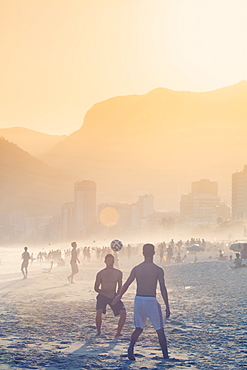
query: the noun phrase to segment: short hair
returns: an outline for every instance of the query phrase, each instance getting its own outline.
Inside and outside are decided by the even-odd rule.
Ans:
[[[115,260],[114,256],[111,254],[107,254],[105,257],[105,261],[109,258],[113,258]]]
[[[146,257],[151,257],[153,256],[155,252],[154,251],[155,248],[153,244],[152,244],[146,243],[148,244],[144,244],[143,247],[143,255]]]
[[[71,243],[71,245],[72,247],[77,246],[77,243],[75,241]]]

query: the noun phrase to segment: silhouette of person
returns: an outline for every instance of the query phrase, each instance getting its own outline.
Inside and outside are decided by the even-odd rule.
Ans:
[[[242,266],[242,259],[240,253],[236,253],[236,259],[234,261],[235,267],[238,268]]]
[[[31,259],[29,252],[27,252],[28,247],[24,247],[24,252],[22,253],[22,257],[23,261],[21,265],[21,270],[23,275],[23,279],[26,279],[28,274],[28,270],[27,270],[29,262],[30,257]]]
[[[71,254],[71,258],[70,262],[71,266],[71,276],[70,274],[67,278],[68,280],[71,284],[74,283],[73,279],[74,277],[79,271],[77,263],[77,262],[81,263],[80,262],[77,256],[77,244],[76,242],[72,242],[71,244],[72,248]]]
[[[171,261],[173,254],[173,250],[171,245],[169,245],[167,249],[167,262],[171,262]]]
[[[107,254],[105,257],[105,261],[106,267],[102,270],[97,273],[94,288],[97,293],[96,316],[96,321],[97,335],[101,335],[102,315],[106,313],[106,308],[107,304],[110,306],[115,316],[120,315],[117,330],[116,337],[121,336],[121,331],[126,319],[126,311],[123,303],[120,299],[115,305],[112,305],[113,298],[119,293],[122,286],[122,272],[114,267],[114,256],[111,254]]]
[[[134,351],[134,346],[145,326],[147,318],[149,318],[155,330],[156,330],[164,358],[169,358],[168,354],[167,343],[164,331],[164,324],[160,305],[156,298],[156,290],[157,282],[159,282],[161,293],[166,306],[166,318],[170,317],[170,313],[167,290],[165,284],[163,269],[153,263],[153,257],[155,253],[153,244],[145,244],[143,247],[144,262],[134,267],[131,272],[127,280],[121,289],[119,295],[118,294],[111,304],[116,304],[127,290],[131,283],[136,279],[137,287],[134,305],[134,317],[135,329],[132,334],[130,344],[128,350],[128,358],[131,360],[135,360]]]

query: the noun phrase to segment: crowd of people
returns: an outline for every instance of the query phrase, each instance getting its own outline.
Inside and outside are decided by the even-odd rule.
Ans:
[[[218,250],[220,259],[224,258],[224,250],[230,245],[222,242],[213,243],[198,239],[191,239],[184,242],[180,240],[176,243],[173,238],[168,244],[164,242],[157,244],[156,249],[156,254],[158,257],[159,265],[154,263],[155,248],[153,244],[136,245],[131,247],[130,243],[121,250],[122,255],[129,259],[134,255],[138,255],[141,249],[144,258],[143,262],[137,265],[132,269],[126,282],[122,285],[122,273],[118,268],[119,252],[113,252],[110,247],[91,247],[87,246],[78,248],[76,242],[71,243],[72,249],[49,251],[48,253],[43,251],[38,253],[36,260],[41,264],[45,261],[56,261],[58,266],[62,266],[61,261],[65,262],[69,259],[71,269],[71,273],[67,278],[70,284],[73,284],[75,275],[79,272],[80,256],[82,256],[84,262],[90,263],[93,251],[95,258],[101,262],[104,260],[106,267],[98,272],[96,276],[94,287],[95,292],[98,293],[96,300],[96,315],[95,319],[96,325],[97,335],[101,335],[102,315],[106,313],[106,308],[108,304],[115,316],[119,316],[116,337],[121,336],[121,332],[126,320],[126,309],[122,300],[122,297],[135,279],[136,281],[136,295],[134,301],[134,320],[135,328],[132,334],[128,350],[128,358],[135,361],[134,350],[134,345],[144,329],[148,317],[157,333],[160,346],[165,359],[169,357],[168,353],[166,337],[164,331],[164,323],[160,305],[156,298],[156,292],[157,282],[159,282],[160,291],[166,307],[166,318],[170,317],[170,311],[167,290],[165,285],[163,263],[181,263],[186,261],[186,253],[188,248],[193,245],[201,246],[203,250],[212,251]],[[21,269],[24,279],[27,279],[29,261],[34,261],[33,254],[30,255],[26,246],[22,255],[22,260]],[[243,249],[243,256],[237,252],[232,268],[247,267],[242,261],[242,257],[247,258],[247,244]]]

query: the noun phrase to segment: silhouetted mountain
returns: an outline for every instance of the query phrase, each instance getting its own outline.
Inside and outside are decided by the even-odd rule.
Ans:
[[[235,85],[213,91],[200,93],[181,91],[173,91],[162,88],[156,89],[144,95],[136,95],[116,97],[96,104],[87,112],[83,126],[59,144],[44,157],[48,164],[71,171],[83,178],[89,178],[95,180],[99,185],[103,199],[108,193],[112,198],[125,200],[136,199],[137,195],[146,192],[154,194],[158,200],[158,206],[170,208],[171,205],[178,205],[181,193],[190,192],[190,182],[204,178],[220,182],[219,194],[224,198],[229,196],[232,172],[240,170],[247,161],[245,153],[245,144],[247,132],[247,82],[244,81]]]
[[[0,214],[2,215],[12,210],[23,210],[27,211],[29,215],[56,215],[60,213],[62,203],[73,199],[73,187],[75,178],[61,171],[50,167],[21,149],[16,145],[0,137]]]
[[[50,135],[25,128],[19,127],[15,127],[11,128],[0,128],[0,137],[4,137],[5,139],[18,145],[22,149],[26,151],[30,154],[37,157],[52,149],[59,142],[64,140],[68,136],[64,135]]]

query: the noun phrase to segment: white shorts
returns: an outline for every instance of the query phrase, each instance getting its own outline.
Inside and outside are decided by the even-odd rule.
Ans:
[[[156,298],[157,297],[147,297],[137,296],[135,297],[134,306],[134,323],[135,327],[138,327],[144,329],[146,322],[147,318],[149,318],[155,330],[158,330],[164,327],[163,315],[162,314],[161,307],[159,303]]]

